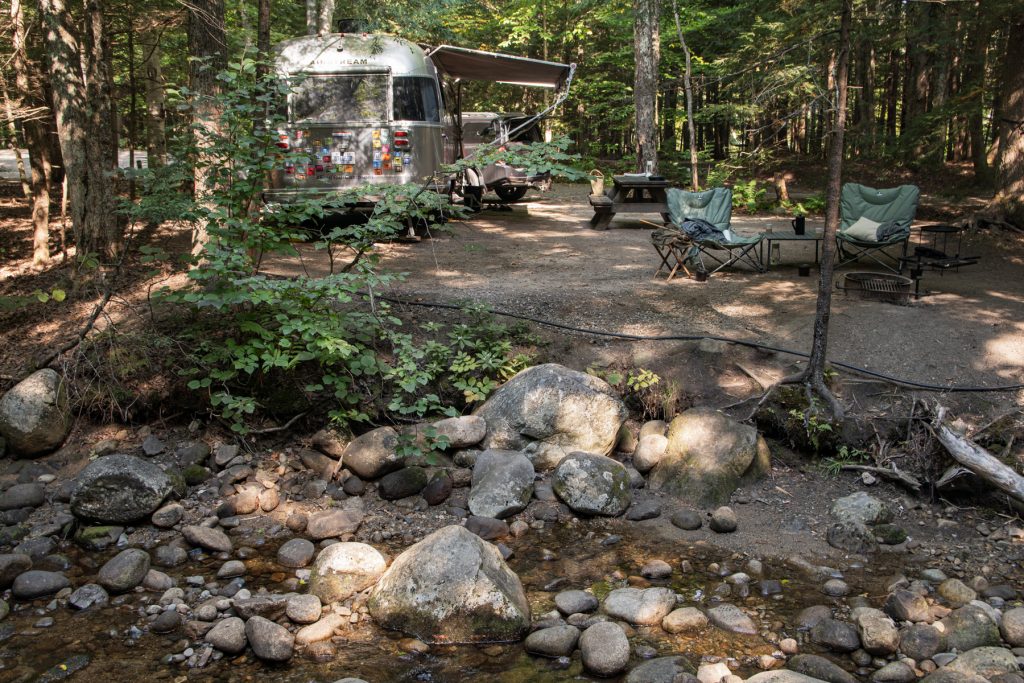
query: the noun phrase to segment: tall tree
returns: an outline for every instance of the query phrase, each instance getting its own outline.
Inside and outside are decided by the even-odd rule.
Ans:
[[[144,33],[140,39],[143,61],[143,85],[146,114],[146,144],[148,164],[149,168],[157,168],[164,165],[166,158],[165,101],[162,68],[161,32],[155,28]]]
[[[699,191],[698,157],[697,144],[693,114],[693,100],[691,66],[691,54],[685,39],[682,29],[676,0],[673,0],[673,12],[678,36],[684,52],[685,63],[684,78],[688,133],[688,143],[690,155],[691,181],[691,191]]]
[[[1018,10],[1009,19],[1009,35],[1002,75],[1002,106],[999,112],[999,145],[996,193],[991,205],[1005,221],[1024,229],[1024,11]]]
[[[105,30],[101,6],[95,1],[86,9],[87,40],[84,46],[73,29],[72,18],[63,0],[38,0],[40,14],[45,27],[57,131],[65,170],[71,219],[79,257],[97,253],[101,258],[112,259],[120,252],[122,235],[116,218],[114,189],[112,179],[116,171],[116,157],[111,158],[111,145],[115,135],[109,100],[109,83],[88,83],[87,79],[104,78],[105,68],[93,60],[104,59]]]
[[[660,52],[660,4],[658,0],[633,0],[634,20],[634,49],[635,65],[634,98],[636,120],[637,156],[638,170],[644,173],[649,161],[652,168],[657,169],[657,146],[656,106]]]
[[[336,0],[305,0],[307,34],[312,35],[329,33],[332,32],[333,17],[336,5]]]
[[[196,198],[200,201],[214,190],[216,180],[209,171],[211,164],[208,158],[208,152],[219,129],[220,109],[217,104],[217,97],[221,90],[218,74],[227,67],[227,38],[225,28],[224,0],[192,0],[188,10],[188,33],[189,51],[191,58],[189,76],[190,88],[193,93],[192,120],[196,152],[194,176]],[[199,256],[206,244],[208,236],[206,225],[199,222],[193,231],[192,250],[194,256]]]

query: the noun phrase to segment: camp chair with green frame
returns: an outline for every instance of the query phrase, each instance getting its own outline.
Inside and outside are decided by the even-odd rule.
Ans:
[[[755,250],[763,238],[763,233],[750,237],[739,237],[731,229],[732,191],[727,188],[714,188],[699,192],[692,192],[671,188],[666,191],[668,208],[672,226],[655,232],[651,239],[663,262],[656,274],[669,267],[669,278],[673,277],[680,267],[686,270],[687,263],[710,274],[744,262],[758,272],[765,271]],[[712,225],[716,230],[693,235],[681,229],[686,220],[701,219]],[[705,255],[718,265],[710,270],[706,266],[704,260]]]
[[[877,189],[854,183],[845,183],[841,192],[841,219],[836,238],[839,258],[836,267],[864,259],[872,261],[888,271],[899,274],[907,254],[911,224],[915,217],[920,195],[919,187],[912,185],[904,185],[892,188]],[[902,246],[899,257],[885,250],[895,246]]]

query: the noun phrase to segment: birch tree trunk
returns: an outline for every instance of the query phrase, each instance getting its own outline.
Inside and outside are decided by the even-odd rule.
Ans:
[[[691,75],[691,55],[681,27],[676,0],[673,0],[673,12],[679,39],[683,49],[685,59],[684,82],[690,155],[691,177],[691,191],[699,191],[698,157],[695,127],[693,117],[693,99]]]
[[[215,183],[209,170],[210,162],[205,152],[218,132],[220,110],[216,102],[217,95],[222,91],[216,75],[227,67],[224,0],[194,0],[189,7],[188,24],[189,54],[193,59],[190,64],[190,88],[195,93],[193,104],[193,125],[197,155],[194,174],[196,200],[201,201],[214,190]],[[195,257],[200,256],[208,240],[207,226],[199,221],[193,231],[192,252]]]
[[[317,34],[327,34],[332,32],[333,17],[334,15],[336,0],[319,0],[319,7],[317,29]]]
[[[317,32],[319,20],[318,4],[317,0],[305,0],[307,35],[315,35]]]
[[[634,45],[635,67],[634,98],[636,117],[637,163],[639,172],[644,172],[649,162],[657,172],[657,146],[656,106],[658,71],[660,54],[659,5],[658,0],[633,0],[634,16]]]

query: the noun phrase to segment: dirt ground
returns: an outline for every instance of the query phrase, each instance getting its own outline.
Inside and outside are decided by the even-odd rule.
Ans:
[[[741,270],[716,273],[705,284],[681,276],[670,281],[655,275],[659,260],[650,242],[651,226],[638,220],[658,217],[634,214],[616,217],[607,232],[589,228],[588,186],[566,184],[514,206],[511,211],[485,211],[469,221],[449,224],[450,231],[418,243],[396,243],[383,248],[383,267],[407,277],[385,294],[417,302],[481,302],[496,309],[573,327],[603,332],[647,336],[695,335],[741,340],[799,352],[810,350],[818,271],[799,278],[795,265],[815,261],[810,244],[782,243],[782,263],[764,274]],[[907,306],[863,300],[836,291],[830,325],[829,358],[904,380],[946,387],[993,387],[1024,383],[1024,240],[1017,234],[983,232],[965,236],[961,253],[981,256],[979,265],[945,273],[926,272],[920,290],[929,293]],[[721,406],[751,394],[791,369],[799,357],[712,342],[626,341],[547,328],[549,355],[572,367],[648,368]],[[1024,392],[959,393],[943,398],[965,412],[986,414],[1021,401]],[[790,229],[789,217],[734,215],[733,225],[741,234]],[[303,248],[302,269],[294,261],[270,264],[271,271],[287,274],[326,272],[322,258],[310,248]],[[840,270],[837,280],[846,272],[870,269],[848,266]],[[809,227],[821,228],[821,218],[809,220]]]

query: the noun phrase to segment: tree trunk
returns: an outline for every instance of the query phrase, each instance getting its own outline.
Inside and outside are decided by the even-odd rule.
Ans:
[[[271,0],[258,0],[257,39],[257,50],[259,62],[258,67],[258,72],[261,76],[266,74],[269,65],[268,63],[271,58],[270,28]]]
[[[146,111],[146,145],[149,168],[158,168],[166,164],[165,102],[161,62],[160,33],[155,31],[143,36],[140,41],[143,54],[144,94]]]
[[[982,6],[981,0],[975,2],[975,22],[968,32],[967,52],[962,93],[968,103],[967,126],[970,143],[970,152],[976,184],[986,185],[992,180],[987,158],[988,147],[983,133],[984,119],[984,101],[985,97],[984,80],[986,65],[987,48],[992,34],[992,22],[988,21],[986,10]]]
[[[904,143],[905,160],[914,165],[927,154],[925,116],[929,109],[929,90],[933,66],[932,41],[933,3],[923,2],[910,3],[908,11],[908,22],[907,51],[910,63],[910,71],[906,86],[905,124],[901,132],[901,137]]]
[[[49,55],[56,123],[67,183],[72,227],[80,259],[92,254],[108,258],[116,257],[120,244],[114,218],[114,197],[108,169],[105,140],[110,141],[112,131],[94,129],[93,111],[103,108],[103,103],[88,101],[89,94],[82,71],[83,55],[79,41],[70,28],[70,17],[63,0],[39,0],[39,8],[46,32],[46,42]],[[94,27],[95,17],[89,16],[90,31],[102,30],[102,21]]]
[[[317,32],[319,21],[318,3],[317,0],[305,0],[306,20],[307,35],[315,35]]]
[[[852,10],[851,6],[852,0],[842,0],[840,39],[836,79],[837,98],[835,119],[828,148],[828,171],[825,227],[823,236],[816,309],[810,358],[808,362],[806,381],[813,390],[831,403],[830,407],[834,418],[838,420],[842,412],[838,403],[827,389],[824,380],[834,265],[835,238],[840,219],[840,199],[848,91],[849,51],[849,36]]]
[[[15,159],[24,198],[30,199],[32,195],[30,180],[25,168],[24,160],[22,156],[17,133],[15,108],[11,100],[5,74],[0,73],[0,85],[8,131],[8,143]]]
[[[1024,12],[1018,10],[1014,15],[1008,18],[1009,34],[1001,81],[1002,87],[1002,106],[998,120],[999,133],[998,172],[996,182],[996,193],[990,205],[1009,223],[1024,229]]]
[[[699,191],[698,153],[693,113],[693,98],[691,74],[691,55],[683,33],[681,27],[676,0],[673,0],[673,10],[675,22],[679,39],[684,52],[685,63],[684,76],[684,85],[686,102],[691,174],[691,191]]]
[[[193,92],[193,124],[197,154],[194,175],[196,200],[200,202],[214,190],[215,181],[209,170],[210,162],[205,156],[218,132],[220,110],[216,100],[221,90],[217,75],[227,67],[224,0],[194,0],[189,6],[188,27],[189,52],[192,59],[190,66],[190,87]],[[192,252],[198,258],[205,247],[208,237],[207,226],[199,221],[193,231]]]
[[[332,32],[334,11],[335,11],[336,0],[319,0],[318,25],[318,34],[327,34]]]
[[[634,0],[634,44],[635,66],[634,100],[636,115],[637,163],[639,172],[645,172],[649,165],[657,172],[657,155],[656,140],[657,133],[655,112],[660,51],[659,12],[659,0]]]

